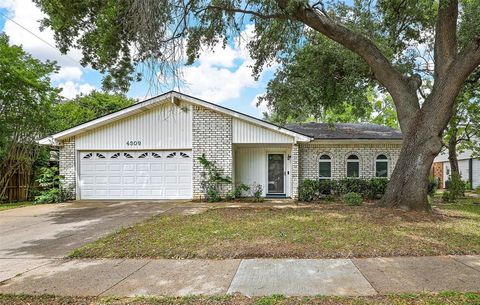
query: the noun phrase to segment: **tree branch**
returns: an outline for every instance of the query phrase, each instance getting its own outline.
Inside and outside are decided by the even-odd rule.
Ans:
[[[440,0],[439,5],[435,36],[434,56],[435,68],[435,79],[445,76],[447,70],[454,60],[457,54],[457,32],[458,4],[458,0]]]
[[[204,8],[206,9],[213,9],[220,10],[237,13],[247,14],[255,16],[260,18],[267,19],[288,19],[288,15],[280,13],[272,14],[267,14],[267,15],[260,13],[257,11],[255,11],[244,9],[233,7],[225,7],[213,5],[209,5]]]
[[[353,31],[338,23],[310,6],[297,9],[292,15],[295,19],[305,24],[357,54],[370,66],[375,77],[387,90],[391,94],[396,106],[401,127],[403,131],[410,123],[413,113],[420,108],[417,95],[418,83],[415,79],[412,83],[411,79],[401,74],[383,54],[373,42],[369,39],[360,34]],[[280,8],[286,9],[288,0],[276,0]]]

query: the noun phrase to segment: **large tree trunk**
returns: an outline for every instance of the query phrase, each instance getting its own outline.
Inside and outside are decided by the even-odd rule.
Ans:
[[[440,151],[442,147],[440,133],[430,128],[431,124],[430,120],[434,118],[430,118],[425,120],[420,119],[411,127],[409,131],[404,132],[402,148],[385,194],[380,202],[380,205],[392,208],[398,208],[406,210],[412,210],[429,211],[430,207],[428,201],[428,178],[433,161],[436,156]]]
[[[457,156],[457,148],[456,150],[457,142],[457,128],[455,127],[451,127],[455,129],[452,130],[448,144],[448,157],[451,169],[451,175],[454,176],[454,175],[458,177],[460,176],[460,174]]]

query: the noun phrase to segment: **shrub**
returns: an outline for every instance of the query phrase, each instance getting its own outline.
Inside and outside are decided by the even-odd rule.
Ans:
[[[319,180],[318,183],[318,191],[319,195],[328,196],[330,196],[334,194],[337,188],[337,181],[335,180]]]
[[[247,192],[250,190],[250,186],[247,185],[243,183],[240,184],[236,185],[235,185],[231,192],[227,195],[226,199],[229,200],[231,200],[239,198],[243,196],[243,192]]]
[[[367,186],[366,191],[363,195],[367,198],[372,199],[379,199],[385,194],[389,181],[387,178],[372,178],[372,179],[368,181],[368,188]]]
[[[36,181],[41,188],[40,195],[35,196],[35,203],[51,203],[62,202],[71,199],[73,196],[73,190],[63,187],[63,177],[59,175],[59,171],[58,167],[45,167],[40,169],[40,173]]]
[[[480,195],[480,185],[476,187],[476,194]]]
[[[337,194],[341,196],[350,193],[356,193],[361,194],[365,196],[368,192],[370,187],[370,184],[368,180],[356,178],[345,178],[338,181]]]
[[[307,179],[303,180],[299,187],[299,192],[298,196],[300,201],[308,202],[316,200],[318,200],[319,196],[319,181],[317,180],[316,180]]]
[[[362,204],[363,200],[362,196],[360,194],[353,192],[351,192],[344,195],[343,196],[343,200],[347,205],[352,206],[357,206]]]
[[[259,202],[263,200],[262,196],[263,190],[263,189],[262,185],[255,182],[250,186],[250,191],[251,195],[254,199],[254,201]]]
[[[455,202],[458,197],[462,197],[465,195],[464,193],[467,186],[466,182],[461,180],[461,176],[457,174],[452,174],[449,178],[448,188],[444,192],[442,196],[442,200],[445,202]]]
[[[433,196],[438,188],[439,182],[438,178],[433,176],[431,176],[429,177],[428,190],[428,195]]]

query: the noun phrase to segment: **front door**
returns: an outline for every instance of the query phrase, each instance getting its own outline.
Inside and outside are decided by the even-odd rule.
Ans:
[[[268,194],[285,194],[285,172],[284,168],[285,164],[284,159],[284,154],[268,154]]]

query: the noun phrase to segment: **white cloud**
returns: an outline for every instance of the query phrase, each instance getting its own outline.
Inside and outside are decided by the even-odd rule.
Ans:
[[[244,89],[259,87],[261,84],[252,77],[252,70],[251,66],[255,63],[248,53],[247,45],[253,34],[253,25],[248,25],[242,33],[241,37],[235,40],[235,46],[228,45],[224,48],[219,44],[211,50],[204,51],[200,55],[196,65],[187,67],[183,69],[183,77],[186,83],[185,93],[202,98],[215,103],[221,103],[230,99],[234,99],[240,97]],[[263,73],[275,67],[273,66],[265,69]]]
[[[59,72],[53,75],[52,75],[51,79],[54,81],[67,80],[79,81],[80,80],[83,73],[81,69],[77,67],[67,67],[69,66],[60,68]]]
[[[80,94],[87,94],[91,92],[96,89],[95,87],[89,84],[85,83],[86,84],[80,84],[72,81],[68,81],[58,85],[58,87],[62,89],[61,93],[59,94],[66,98],[70,99],[75,97]]]
[[[270,113],[270,112],[265,101],[263,101],[259,104],[258,105],[259,97],[264,94],[259,94],[254,97],[255,98],[251,101],[250,105],[255,108],[256,108],[258,112],[258,116],[261,117],[263,116],[263,113]]]
[[[53,33],[49,28],[40,31],[40,20],[44,18],[44,15],[38,7],[30,0],[0,0],[0,8],[4,8],[8,11],[8,15],[12,20],[6,19],[3,31],[9,36],[11,44],[17,45],[21,45],[25,51],[29,53],[34,57],[43,61],[50,60],[56,61],[60,67],[59,73],[52,75],[52,81],[57,82],[64,81],[58,86],[64,89],[64,96],[70,96],[74,92],[85,92],[92,89],[93,85],[80,81],[85,69],[79,63],[81,56],[81,51],[77,49],[71,50],[67,56],[60,53],[60,51],[53,47],[55,44]],[[25,28],[43,40],[41,40],[24,29]]]

